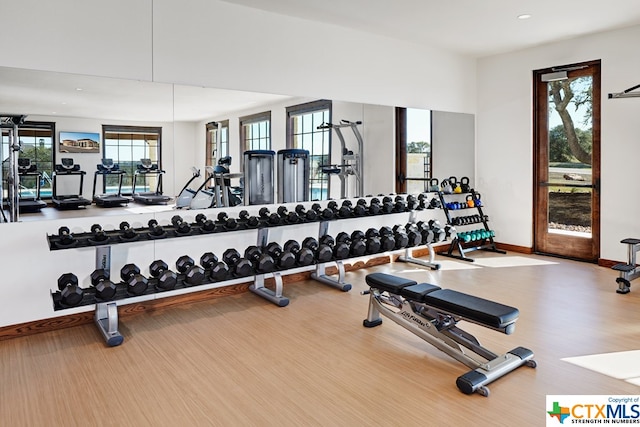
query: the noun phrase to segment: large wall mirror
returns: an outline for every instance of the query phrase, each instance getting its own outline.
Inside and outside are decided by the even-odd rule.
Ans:
[[[25,114],[28,125],[21,130],[22,156],[34,158],[40,172],[41,196],[46,202],[51,193],[53,163],[59,163],[61,158],[70,158],[86,172],[82,188],[83,196],[92,199],[95,173],[104,156],[133,164],[143,157],[151,157],[160,162],[164,170],[163,191],[174,198],[192,175],[193,167],[204,171],[207,154],[207,124],[213,122],[227,122],[228,153],[232,158],[231,172],[241,172],[241,119],[265,111],[271,111],[270,139],[272,151],[287,148],[287,113],[291,107],[305,105],[318,99],[117,79],[0,67],[0,114]],[[396,179],[394,165],[395,107],[331,100],[331,121],[338,123],[342,120],[361,121],[364,150],[365,194],[393,193]],[[451,171],[446,174],[463,173],[473,178],[473,123],[469,133],[455,136],[455,151],[446,149],[448,136],[438,134],[432,160],[436,172],[439,165],[465,165],[465,172]],[[46,213],[21,214],[21,221],[87,215],[105,215],[118,211],[92,205],[82,211],[64,211],[50,215]],[[105,134],[105,125],[111,130],[140,128],[157,130],[161,148],[157,155],[152,154],[156,136],[142,132],[113,144],[117,132]],[[98,137],[98,146],[70,147],[73,136],[90,139],[91,134]],[[58,181],[58,194],[78,192],[77,183]],[[330,162],[340,163],[340,147],[337,138],[333,138]],[[3,131],[3,178],[7,175],[8,152],[6,131]],[[148,206],[131,203],[123,209],[132,214],[150,211]],[[455,124],[455,114],[443,113],[431,117],[446,117],[446,128],[460,130]],[[330,182],[331,197],[340,197],[338,179]],[[22,186],[27,195],[35,183],[26,180]],[[124,180],[123,192],[131,192],[131,182]],[[102,191],[102,182],[98,181],[98,192]],[[432,129],[446,129],[434,124]],[[355,144],[355,140],[347,140],[347,144]],[[5,182],[3,189],[5,198],[7,186]],[[172,209],[172,201],[165,208]]]

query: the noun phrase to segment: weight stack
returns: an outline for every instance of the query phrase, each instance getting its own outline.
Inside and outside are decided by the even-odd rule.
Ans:
[[[309,173],[310,175],[309,151],[300,149],[285,149],[278,151],[277,163],[278,167],[278,203],[282,203],[301,202],[309,200]]]
[[[270,150],[250,150],[244,152],[245,205],[251,205],[274,204],[274,160],[275,152]]]

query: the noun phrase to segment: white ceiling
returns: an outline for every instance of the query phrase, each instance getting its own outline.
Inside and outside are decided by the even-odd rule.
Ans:
[[[226,2],[313,21],[317,21],[421,44],[425,44],[466,55],[479,57],[497,54],[582,35],[640,24],[640,0],[425,0],[222,0]],[[520,14],[530,14],[532,18],[525,20],[516,19]]]
[[[640,24],[640,0],[437,0],[222,0],[230,3],[343,27],[443,49],[474,57],[487,56],[596,32]],[[199,121],[288,99],[284,96],[84,76],[62,73],[32,71],[0,67],[0,113],[95,118],[135,121]],[[519,20],[517,15],[532,14],[531,19]]]

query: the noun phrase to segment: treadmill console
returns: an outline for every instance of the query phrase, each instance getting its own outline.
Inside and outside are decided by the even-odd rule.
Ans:
[[[142,172],[156,171],[158,169],[158,165],[152,163],[151,159],[145,158],[147,159],[141,159],[139,164],[137,165],[137,169]]]
[[[102,163],[97,165],[97,170],[101,172],[105,172],[108,173],[114,171],[118,171],[119,169],[119,164],[114,163],[112,158],[107,158],[103,159],[102,159]]]
[[[71,158],[61,158],[61,164],[56,164],[54,169],[58,172],[70,172],[79,171],[80,169],[80,165],[74,164],[73,159]]]
[[[32,164],[30,159],[28,158],[18,158],[18,169],[19,173],[25,173],[34,172],[37,170],[37,166],[34,164]]]

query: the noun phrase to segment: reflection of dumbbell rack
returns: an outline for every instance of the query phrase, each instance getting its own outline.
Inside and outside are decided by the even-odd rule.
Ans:
[[[467,232],[458,230],[452,240],[448,251],[442,255],[462,260],[473,262],[474,260],[466,256],[467,253],[479,250],[484,250],[504,254],[507,252],[498,249],[493,239],[495,233],[490,228],[488,224],[488,216],[483,213],[483,204],[480,195],[474,189],[470,189],[468,193],[450,193],[438,192],[442,207],[447,219],[447,223],[454,227],[481,226],[481,229]],[[465,215],[457,215],[457,213],[468,213]],[[453,254],[456,249],[459,255]],[[456,216],[451,214],[456,211]]]

